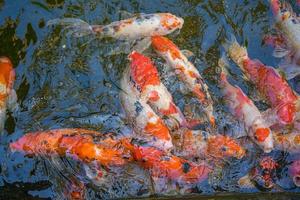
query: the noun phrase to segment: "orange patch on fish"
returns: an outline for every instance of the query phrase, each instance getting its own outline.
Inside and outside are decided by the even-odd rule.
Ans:
[[[151,102],[156,101],[160,99],[159,95],[157,91],[151,91],[148,96],[149,101],[153,101]]]
[[[200,101],[201,102],[203,103],[205,100],[206,95],[205,94],[201,89],[199,85],[196,85],[193,90],[194,93]]]
[[[199,77],[195,72],[191,71],[189,71],[189,73],[190,77],[194,78],[198,78]]]
[[[178,112],[177,108],[176,107],[173,103],[170,103],[168,109],[165,110],[163,109],[158,110],[164,115],[168,115],[173,114]]]
[[[147,86],[152,85],[159,85],[160,81],[157,69],[156,68],[152,62],[151,59],[135,51],[133,51],[129,56],[129,58],[131,62],[130,66],[131,72],[131,76],[135,83],[142,90],[140,91],[144,91]]]
[[[161,36],[152,36],[151,41],[152,39],[152,45],[154,49],[160,52],[167,53],[165,52],[170,52],[171,55],[173,59],[181,59],[181,54],[179,49],[178,48],[172,41],[165,37]]]
[[[294,144],[299,145],[300,143],[300,135],[296,135],[294,138]]]
[[[269,135],[270,134],[270,130],[267,128],[260,128],[256,129],[255,133],[255,137],[258,142],[264,142]]]
[[[144,129],[146,133],[147,133],[160,139],[165,140],[170,140],[170,136],[168,128],[165,125],[161,119],[159,119],[154,123],[148,122]]]
[[[173,16],[169,14],[163,14],[161,15],[162,17],[161,22],[162,26],[169,30],[171,30],[177,27],[180,27],[181,26],[181,22],[178,20]]]

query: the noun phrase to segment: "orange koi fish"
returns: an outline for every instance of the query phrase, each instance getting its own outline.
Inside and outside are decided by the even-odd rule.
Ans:
[[[300,148],[300,133],[298,132],[293,131],[293,132],[285,134],[277,133],[274,134],[274,145],[276,149],[286,151],[291,153],[295,153],[299,152]]]
[[[133,40],[141,38],[149,37],[153,35],[165,35],[171,33],[176,30],[182,28],[184,21],[182,18],[176,16],[169,13],[157,13],[153,14],[141,14],[135,17],[119,21],[117,21],[107,25],[90,25],[86,22],[79,19],[72,18],[54,19],[47,22],[47,25],[63,25],[68,32],[76,37],[80,37],[91,34],[94,34],[101,37],[110,37],[123,40]]]
[[[160,149],[164,150],[169,151],[173,146],[171,138],[168,127],[164,124],[163,120],[159,117],[145,101],[139,97],[139,93],[130,80],[130,76],[129,67],[125,71],[121,80],[121,87],[123,91],[120,94],[121,102],[126,113],[126,117],[132,122],[133,128],[135,132],[140,134],[152,145]]]
[[[227,72],[224,65],[228,65],[225,59],[224,55],[219,61],[219,66],[221,69],[221,75],[219,83],[220,86],[228,107],[230,108],[230,112],[242,123],[243,123],[248,134],[251,139],[267,153],[271,152],[273,148],[273,138],[272,133],[269,127],[263,118],[262,115],[258,109],[254,104],[251,99],[248,98],[244,93],[238,86],[234,86],[229,83],[227,79]]]
[[[273,68],[265,65],[257,60],[252,60],[248,55],[246,48],[239,45],[233,35],[231,41],[226,41],[228,42],[224,46],[228,53],[230,57],[242,70],[250,81],[254,83],[256,87],[262,96],[264,96],[269,103],[273,112],[272,111],[272,116],[268,116],[273,120],[269,123],[275,124],[279,124],[286,125],[293,124],[296,116],[298,96],[294,92],[283,77]]]
[[[0,57],[0,131],[2,131],[3,130],[6,117],[6,112],[7,108],[11,108],[14,104],[16,101],[16,94],[14,90],[13,91],[13,86],[15,79],[15,72],[12,65],[11,61],[6,57]]]
[[[179,153],[179,155],[189,159],[192,158],[200,158],[202,159],[210,157],[214,159],[220,159],[232,157],[239,159],[243,158],[246,153],[243,147],[238,144],[234,139],[228,136],[220,135],[221,134],[212,135],[207,132],[199,130],[187,130],[187,129],[180,132],[178,138],[173,140],[176,147]]]
[[[194,65],[190,62],[188,60],[184,54],[180,50],[172,41],[165,37],[159,36],[153,36],[151,40],[152,40],[152,45],[156,52],[166,60],[169,65],[173,68],[181,80],[185,83],[187,87],[191,89],[194,94],[199,100],[203,106],[208,117],[210,121],[213,126],[215,125],[215,119],[213,115],[213,102],[209,93],[208,88],[200,74]]]
[[[208,175],[212,170],[208,165],[204,164],[197,164],[181,158],[173,155],[169,155],[160,150],[153,147],[147,147],[134,145],[133,149],[133,153],[134,159],[140,163],[145,169],[149,169],[152,177],[159,178],[167,178],[170,180],[175,181],[181,183],[197,183],[206,180],[208,177]]]
[[[94,138],[104,136],[100,133],[95,131],[73,128],[67,128],[65,129],[58,129],[38,132],[28,133],[21,138],[14,142],[10,144],[11,150],[19,151],[23,152],[28,155],[52,155],[67,156],[75,158],[85,163],[90,163],[94,161],[98,162],[104,166],[114,165],[115,166],[123,165],[128,162],[131,158],[131,152],[124,148],[122,144],[123,140],[114,140],[108,137],[96,142],[95,143]]]
[[[273,55],[279,58],[285,57],[287,59],[279,66],[285,72],[288,79],[294,78],[295,76],[300,74],[300,23],[299,16],[293,12],[292,7],[286,1],[282,5],[279,0],[270,0],[271,7],[274,15],[278,32],[278,36],[273,38],[280,38],[282,42],[274,44],[275,48]],[[277,41],[279,40],[274,40]]]
[[[151,59],[135,51],[133,51],[129,56],[130,62],[131,60],[130,67],[130,75],[131,79],[136,87],[140,93],[141,99],[145,100],[145,101],[150,103],[154,108],[159,113],[163,116],[168,118],[172,120],[173,119],[172,127],[180,125],[182,126],[186,126],[186,122],[184,116],[180,110],[175,104],[171,95],[165,86],[161,83],[157,69],[152,62]]]

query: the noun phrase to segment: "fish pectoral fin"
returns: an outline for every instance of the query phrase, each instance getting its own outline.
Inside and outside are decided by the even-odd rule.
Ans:
[[[136,51],[140,53],[144,52],[151,44],[151,39],[150,37],[146,37],[139,40],[136,40],[133,45],[134,45],[131,49],[132,51]]]
[[[248,174],[244,176],[238,180],[238,185],[242,188],[254,188],[255,186],[251,180],[251,178]]]
[[[13,88],[10,92],[10,95],[9,93],[7,103],[7,107],[10,111],[14,111],[17,110],[18,106],[17,99],[17,95],[15,90]]]
[[[300,66],[299,66],[295,64],[292,64],[284,63],[279,66],[279,69],[284,72],[284,75],[287,80],[293,79],[295,77],[300,74]]]
[[[194,57],[194,53],[192,51],[184,49],[185,50],[181,50],[181,53],[187,57],[187,59],[190,59],[193,55]]]
[[[290,51],[282,47],[278,46],[276,46],[274,50],[272,55],[277,58],[281,58],[287,56],[290,52]]]

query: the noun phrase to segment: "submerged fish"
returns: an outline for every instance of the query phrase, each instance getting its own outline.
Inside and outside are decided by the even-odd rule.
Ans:
[[[132,124],[135,131],[137,133],[147,140],[151,144],[156,147],[167,151],[171,149],[173,146],[171,138],[168,127],[164,124],[163,120],[159,117],[145,101],[139,97],[139,93],[136,88],[130,80],[130,73],[128,67],[125,71],[121,80],[121,86],[122,90],[120,93],[121,102],[124,109],[126,113],[126,116]]]
[[[248,98],[244,93],[238,86],[234,86],[229,83],[227,79],[227,71],[224,67],[228,65],[223,54],[223,56],[219,61],[219,66],[221,67],[221,71],[219,85],[224,96],[226,103],[229,108],[231,113],[242,123],[243,123],[247,132],[249,137],[267,153],[271,152],[273,149],[273,138],[272,133],[269,127],[263,118],[262,115],[258,109],[254,104],[251,99]]]
[[[184,116],[180,110],[175,104],[171,95],[165,86],[161,83],[157,69],[152,62],[151,59],[135,51],[134,51],[129,55],[130,63],[130,77],[136,87],[140,93],[140,97],[148,103],[162,116],[168,118],[171,123],[171,128],[182,126],[186,126],[186,122]]]
[[[256,87],[260,93],[269,103],[271,107],[272,111],[269,116],[270,120],[269,123],[274,124],[279,124],[286,125],[293,124],[296,116],[297,111],[297,107],[298,97],[294,92],[285,79],[273,68],[265,65],[258,60],[254,60],[249,57],[246,48],[239,45],[233,35],[231,41],[227,41],[227,44],[224,45],[230,57],[242,70],[250,81],[255,84]]]
[[[289,168],[289,174],[292,179],[294,183],[297,187],[300,187],[300,160],[297,160],[293,161],[293,162]]]
[[[15,72],[12,65],[11,61],[6,57],[0,57],[0,131],[2,131],[4,127],[4,125],[6,118],[6,112],[7,108],[10,109],[13,107],[17,99],[16,94],[13,88],[14,80],[15,82]]]
[[[122,144],[125,140],[115,140],[111,138],[103,138],[103,134],[98,132],[89,130],[74,128],[68,128],[64,129],[57,129],[53,130],[28,133],[16,141],[10,144],[11,150],[19,151],[23,152],[28,155],[55,156],[55,155],[64,156],[68,156],[79,160],[85,163],[90,163],[94,161],[99,163],[104,166],[115,165],[113,166],[123,165],[128,162],[131,158],[131,152],[124,148]],[[101,140],[93,141],[98,137],[102,137]]]
[[[290,79],[294,77],[300,73],[300,20],[296,13],[294,13],[290,5],[286,1],[281,5],[279,0],[270,0],[272,10],[275,17],[277,29],[279,33],[277,37],[281,39],[281,42],[278,42],[274,45],[275,49],[273,55],[276,57],[286,57],[285,63],[281,64],[280,68],[284,70],[288,79]]]
[[[153,147],[137,146],[135,145],[133,149],[133,155],[135,160],[139,161],[142,166],[146,169],[149,169],[152,177],[157,178],[167,178],[170,180],[175,181],[179,183],[198,183],[207,179],[209,173],[213,170],[206,164],[197,164],[173,155],[169,155],[164,152]]]
[[[69,33],[77,37],[93,34],[97,35],[101,37],[110,37],[123,40],[133,40],[141,38],[149,37],[153,35],[165,35],[171,33],[176,30],[182,28],[184,21],[182,18],[176,16],[169,13],[156,13],[154,14],[141,14],[135,17],[119,21],[117,21],[107,25],[89,25],[88,23],[81,20],[80,19],[70,18],[55,19],[48,21],[47,25],[61,25],[65,26]]]
[[[293,131],[293,132],[285,134],[278,133],[274,133],[274,145],[276,149],[289,152],[291,153],[295,153],[299,152],[300,148],[300,133],[298,132]]]
[[[208,88],[200,74],[196,68],[186,57],[182,52],[172,41],[165,37],[159,36],[152,36],[152,46],[158,54],[164,58],[167,62],[175,71],[175,72],[179,77],[193,93],[199,100],[204,108],[210,122],[214,126],[215,124],[215,119],[213,113],[213,102],[209,93]]]
[[[192,158],[211,159],[216,159],[218,160],[227,158],[232,157],[239,159],[243,158],[246,153],[244,148],[237,143],[234,139],[224,135],[219,134],[213,135],[205,131],[199,130],[190,130],[186,129],[181,131],[180,132],[178,138],[173,140],[179,154],[179,155],[189,159]]]

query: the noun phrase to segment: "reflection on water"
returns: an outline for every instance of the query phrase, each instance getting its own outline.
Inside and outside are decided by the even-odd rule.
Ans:
[[[43,198],[54,198],[73,189],[63,187],[70,182],[79,187],[74,178],[75,173],[87,186],[86,198],[111,198],[133,196],[147,196],[161,193],[150,182],[146,172],[135,166],[127,166],[123,169],[116,169],[105,177],[108,184],[101,184],[92,178],[85,177],[85,167],[73,161],[67,161],[61,158],[51,158],[58,164],[53,166],[43,159],[29,158],[17,153],[12,154],[7,150],[9,142],[21,137],[25,132],[65,127],[81,127],[104,132],[113,132],[126,135],[131,132],[119,101],[119,81],[124,68],[128,63],[126,54],[118,53],[112,54],[122,44],[108,39],[90,41],[88,37],[77,39],[66,36],[60,27],[49,28],[44,25],[48,20],[59,17],[76,17],[93,24],[106,24],[120,19],[124,12],[137,13],[170,12],[185,19],[185,23],[181,32],[169,36],[182,49],[188,49],[194,53],[192,59],[208,84],[215,102],[216,113],[220,131],[231,133],[240,128],[220,99],[220,94],[216,84],[216,66],[221,53],[221,44],[229,33],[234,33],[240,41],[247,45],[250,55],[257,58],[270,65],[276,65],[279,61],[271,57],[271,49],[261,45],[261,37],[272,29],[272,17],[267,1],[231,0],[186,0],[121,1],[83,0],[74,1],[52,0],[29,1],[17,0],[0,0],[0,55],[5,55],[11,58],[16,69],[17,77],[15,86],[18,96],[19,109],[14,113],[9,113],[4,134],[0,138],[0,167],[0,188],[12,198],[25,195]],[[253,166],[257,164],[255,158],[263,155],[254,150],[250,150],[248,154],[249,159],[237,160],[229,160],[224,168],[216,169],[209,181],[188,189],[177,185],[170,185],[168,189],[162,192],[172,195],[184,194],[192,192],[200,194],[212,194],[216,192],[260,192],[256,189],[242,189],[237,186],[237,180]],[[273,152],[272,156],[282,163],[277,183],[287,191],[300,192],[293,185],[287,176],[287,168],[292,158],[279,152]],[[232,64],[232,82],[239,85],[257,104],[262,110],[266,109],[264,103],[259,101],[252,85],[243,79],[241,71]],[[167,84],[172,78],[167,75],[162,78],[172,93],[177,104],[182,107],[189,100],[176,93],[180,92],[179,84]],[[162,61],[153,54],[161,74],[167,74]],[[251,149],[255,147],[244,142]],[[65,170],[71,168],[76,171]],[[272,192],[279,192],[275,188]],[[63,171],[58,172],[57,167]],[[118,179],[112,178],[118,175]]]

